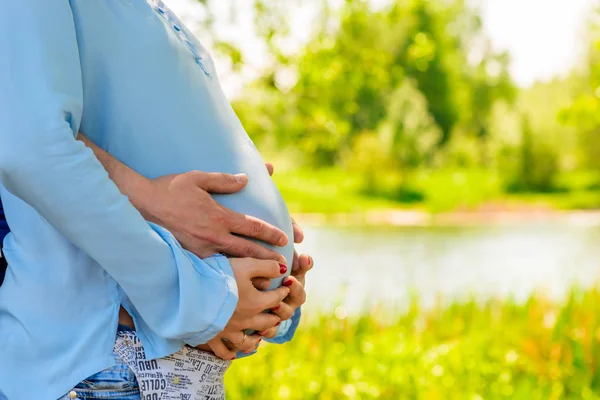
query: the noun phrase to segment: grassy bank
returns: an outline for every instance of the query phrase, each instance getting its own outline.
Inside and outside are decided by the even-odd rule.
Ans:
[[[378,183],[377,190],[365,190],[362,177],[339,169],[277,171],[274,178],[286,200],[291,211],[297,213],[320,213],[324,214],[345,213],[362,213],[375,210],[396,209],[418,209],[435,213],[460,209],[476,210],[480,208],[515,209],[529,208],[570,210],[577,209],[600,209],[600,187],[597,174],[590,172],[566,173],[557,178],[555,190],[549,193],[507,193],[503,182],[497,175],[489,171],[479,170],[436,170],[415,172],[410,178],[410,183],[398,190],[400,177],[391,177]]]
[[[539,296],[531,297],[524,305],[508,301],[492,301],[482,306],[474,302],[458,303],[431,310],[421,310],[416,306],[392,319],[387,319],[375,312],[358,318],[340,318],[332,315],[308,316],[293,342],[284,346],[267,345],[262,347],[258,355],[235,362],[227,376],[228,399],[422,399],[426,400],[445,399],[600,399],[600,292],[596,290],[573,290],[569,298],[562,304],[550,302]]]

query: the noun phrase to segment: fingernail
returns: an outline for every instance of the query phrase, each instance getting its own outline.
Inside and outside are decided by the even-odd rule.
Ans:
[[[263,336],[267,333],[264,331],[262,331],[258,333],[260,336]],[[262,341],[262,338],[261,339]]]
[[[286,273],[288,269],[286,265],[279,263],[280,268],[280,272],[281,274],[285,274]]]
[[[290,279],[283,282],[284,287],[285,286],[290,287],[293,283],[294,282]]]
[[[279,322],[277,322],[275,326],[279,326],[281,322],[280,320]]]
[[[232,361],[236,359],[235,355],[231,360]]]
[[[309,265],[313,265],[313,260],[311,256],[309,256]]]
[[[247,176],[244,174],[238,174],[234,175],[236,180],[241,183],[246,182],[247,180]]]
[[[280,305],[277,306],[271,309],[273,311],[277,311],[280,307]]]

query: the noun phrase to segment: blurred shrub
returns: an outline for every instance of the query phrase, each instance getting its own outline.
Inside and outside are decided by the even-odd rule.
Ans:
[[[333,400],[344,399],[418,399],[428,400],[487,399],[545,400],[550,399],[600,399],[600,293],[594,289],[584,290],[574,289],[563,303],[551,302],[541,296],[533,296],[522,304],[511,301],[490,301],[484,304],[471,301],[446,304],[430,310],[421,309],[415,301],[408,311],[396,313],[393,318],[376,310],[359,317],[348,317],[341,306],[332,314],[308,314],[293,341],[283,346],[263,345],[256,356],[236,361],[225,378],[229,399]]]
[[[541,137],[534,137],[531,127],[527,117],[523,117],[521,129],[522,139],[516,155],[516,162],[506,166],[507,178],[507,188],[509,192],[548,192],[556,190],[556,180],[559,170],[556,150]]]

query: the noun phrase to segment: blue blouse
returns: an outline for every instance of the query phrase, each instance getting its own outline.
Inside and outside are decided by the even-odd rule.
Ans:
[[[2,204],[1,199],[0,200],[0,245],[4,239],[4,238],[10,231],[10,230],[7,223]]]
[[[149,4],[144,0],[19,0],[2,2],[0,26],[0,194],[11,229],[2,248],[10,266],[0,290],[0,389],[10,400],[57,399],[80,381],[112,364],[111,354],[121,303],[132,315],[149,358],[163,357],[179,350],[184,344],[195,345],[208,341],[224,328],[237,304],[237,289],[230,264],[224,256],[201,259],[183,249],[167,230],[147,222],[120,192],[91,151],[74,138],[81,130],[96,144],[148,178],[193,170],[247,173],[250,184],[238,194],[214,197],[225,206],[274,224],[292,237],[290,216],[259,155],[223,93],[211,57],[193,35],[158,1]],[[290,322],[283,324],[276,342],[289,341],[299,321],[299,311]],[[292,261],[293,244],[275,249]]]

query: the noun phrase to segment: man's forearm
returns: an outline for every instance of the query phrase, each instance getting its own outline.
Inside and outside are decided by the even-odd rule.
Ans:
[[[76,138],[91,149],[121,193],[128,197],[130,202],[146,220],[158,224],[171,232],[183,247],[200,257],[209,257],[216,253],[225,252],[230,256],[247,257],[285,261],[278,253],[258,243],[246,240],[243,236],[248,236],[273,245],[282,246],[287,243],[287,237],[281,230],[263,221],[236,213],[221,206],[211,197],[210,193],[230,194],[238,192],[243,189],[248,181],[244,174],[237,175],[191,171],[187,173],[164,176],[156,179],[148,179],[121,162],[80,133]]]
[[[96,157],[108,173],[111,179],[123,194],[127,196],[132,204],[136,207],[145,218],[149,220],[148,215],[151,211],[152,203],[152,181],[132,169],[112,156],[112,155],[99,147],[79,132],[76,139],[83,142],[87,147],[91,149]]]

